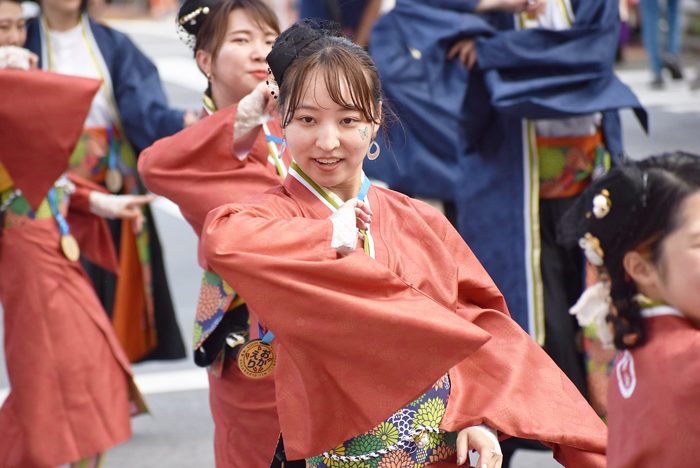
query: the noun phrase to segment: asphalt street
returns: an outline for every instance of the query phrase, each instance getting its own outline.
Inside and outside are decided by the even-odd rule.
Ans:
[[[206,372],[194,365],[191,358],[182,361],[139,364],[134,366],[137,382],[146,395],[153,416],[141,416],[133,420],[133,439],[107,453],[105,468],[160,468],[214,468],[213,441],[213,424],[209,408]],[[700,139],[697,134],[700,122],[700,93],[689,91],[687,83],[673,83],[662,91],[651,91],[648,87],[650,76],[642,60],[637,59],[621,67],[619,76],[633,88],[649,111],[651,128],[650,136],[645,136],[629,110],[622,113],[627,151],[631,157],[640,158],[650,154],[679,149],[700,152]],[[112,26],[127,33],[157,65],[169,99],[173,106],[185,109],[198,109],[201,105],[201,93],[206,85],[206,80],[197,69],[190,50],[178,37],[173,16],[159,21],[133,20],[110,20]],[[164,252],[167,272],[181,330],[188,345],[192,335],[194,315],[202,272],[196,261],[196,237],[173,203],[159,198],[154,210]],[[516,468],[551,468],[561,466],[552,460],[550,453],[519,452],[512,466]],[[4,356],[0,350],[0,402],[6,396],[9,386],[4,364]],[[696,71],[688,67],[686,75],[691,79]]]

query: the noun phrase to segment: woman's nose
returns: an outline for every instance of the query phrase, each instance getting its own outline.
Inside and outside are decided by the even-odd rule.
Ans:
[[[25,31],[23,27],[12,27],[9,37],[9,45],[20,47],[24,45],[25,34],[24,31]]]
[[[253,41],[253,47],[251,53],[251,58],[256,61],[265,60],[267,56],[271,49],[271,46],[265,41]]]
[[[317,140],[316,145],[318,148],[324,151],[329,152],[339,147],[340,146],[337,129],[331,124],[327,124],[321,126]]]

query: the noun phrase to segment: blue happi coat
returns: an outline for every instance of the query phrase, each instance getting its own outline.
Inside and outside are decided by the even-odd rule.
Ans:
[[[458,229],[503,293],[513,318],[542,344],[544,335],[539,239],[539,180],[534,130],[528,119],[560,118],[602,112],[604,143],[615,160],[624,156],[618,108],[633,108],[646,129],[646,114],[634,94],[612,73],[619,27],[618,0],[570,0],[574,15],[570,29],[558,31],[543,29],[519,30],[515,15],[503,13],[473,14],[477,0],[397,0],[396,8],[376,22],[369,47],[378,67],[384,90],[401,121],[388,127],[388,139],[381,140],[383,157],[365,163],[365,172],[388,183],[391,188],[411,195],[455,201]],[[477,66],[471,71],[455,60],[446,61],[447,52],[457,39],[476,37]]]
[[[136,155],[159,139],[174,134],[183,128],[183,111],[170,108],[163,90],[158,72],[155,66],[133,43],[125,34],[98,23],[84,16],[87,20],[91,40],[94,40],[103,58],[111,79],[114,103],[118,111],[122,126],[128,140],[135,149]],[[42,52],[41,21],[34,19],[28,23],[25,47],[38,55],[41,61],[46,54]],[[39,68],[44,66],[40,61]]]

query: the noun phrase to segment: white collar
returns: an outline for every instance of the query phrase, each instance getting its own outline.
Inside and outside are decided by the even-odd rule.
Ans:
[[[641,309],[641,316],[644,318],[649,318],[663,316],[677,316],[682,318],[686,318],[680,311],[670,306],[666,305],[660,305]]]

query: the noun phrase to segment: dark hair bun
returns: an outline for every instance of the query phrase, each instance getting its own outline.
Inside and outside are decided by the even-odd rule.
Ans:
[[[345,37],[339,24],[335,22],[316,18],[307,18],[298,21],[280,34],[267,57],[267,61],[270,68],[278,85],[281,86],[285,70],[303,48],[314,41],[322,37]]]
[[[223,0],[186,0],[178,12],[178,24],[188,33],[194,36],[196,36],[202,23],[203,23],[211,9]]]
[[[599,240],[603,251],[613,248],[625,231],[631,228],[630,221],[639,217],[639,210],[645,209],[647,189],[646,173],[634,164],[612,168],[603,178],[592,183],[578,198],[574,204],[566,213],[559,225],[559,241],[564,244],[571,245],[588,232]],[[608,209],[600,213],[596,213],[594,198],[608,199]]]

